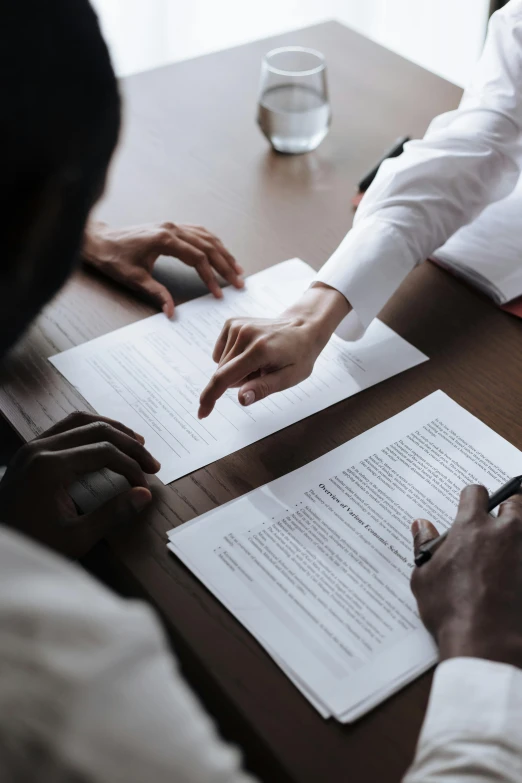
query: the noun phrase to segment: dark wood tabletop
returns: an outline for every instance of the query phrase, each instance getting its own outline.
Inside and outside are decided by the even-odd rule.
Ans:
[[[357,180],[400,135],[421,136],[434,116],[457,106],[461,90],[334,22],[328,23],[128,78],[121,83],[126,107],[125,131],[99,215],[114,224],[168,220],[199,223],[219,234],[249,273],[296,255],[319,269],[352,224],[350,202]],[[114,536],[92,554],[87,565],[116,589],[148,599],[159,611],[188,677],[225,734],[243,747],[248,765],[265,781],[308,783],[336,780],[388,783],[399,781],[412,758],[430,687],[428,674],[350,727],[322,719],[237,621],[206,590],[166,549],[166,530],[303,465],[440,388],[520,448],[522,428],[517,391],[522,387],[521,323],[428,262],[411,274],[382,314],[383,320],[430,357],[429,361],[167,486],[155,484],[156,504],[139,526]],[[84,406],[81,399],[46,361],[46,356],[154,312],[150,307],[92,274],[81,271],[45,312],[2,368],[0,411],[24,439],[35,435],[72,409]],[[299,44],[320,49],[327,57],[333,117],[332,131],[316,152],[291,158],[273,154],[254,123],[261,56],[270,48],[286,44]],[[178,302],[204,292],[193,273],[178,264],[162,260],[158,273],[174,287]]]

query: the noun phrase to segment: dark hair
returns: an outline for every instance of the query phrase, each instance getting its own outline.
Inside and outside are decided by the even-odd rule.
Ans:
[[[16,223],[23,222],[27,203],[45,181],[61,172],[66,181],[82,181],[85,202],[92,203],[101,184],[118,136],[120,117],[120,104],[117,86],[109,55],[94,12],[87,0],[2,0],[0,14],[0,152],[1,158],[0,231],[3,238],[16,237]],[[3,247],[4,265],[9,262],[9,247]]]

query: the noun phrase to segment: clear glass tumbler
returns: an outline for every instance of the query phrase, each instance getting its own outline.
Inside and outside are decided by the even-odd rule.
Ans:
[[[263,133],[277,152],[295,154],[308,152],[316,149],[328,133],[331,117],[327,86],[325,58],[319,51],[295,46],[275,49],[266,54],[262,64],[259,102],[258,106],[258,123]]]

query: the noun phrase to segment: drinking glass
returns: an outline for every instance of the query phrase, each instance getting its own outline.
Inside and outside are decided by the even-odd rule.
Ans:
[[[294,46],[275,49],[267,53],[262,61],[260,92],[258,107],[258,124],[274,149],[282,153],[296,154],[308,152],[317,148],[328,132],[331,116],[326,77],[326,65],[324,56],[316,50]]]

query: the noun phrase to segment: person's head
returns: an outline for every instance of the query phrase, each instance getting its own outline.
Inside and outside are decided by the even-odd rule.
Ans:
[[[87,0],[3,0],[0,18],[0,93],[2,104],[0,120],[0,242],[0,357],[5,353],[36,314],[64,282],[77,259],[88,213],[103,190],[108,165],[117,141],[120,121],[120,104],[115,77],[96,17]]]

